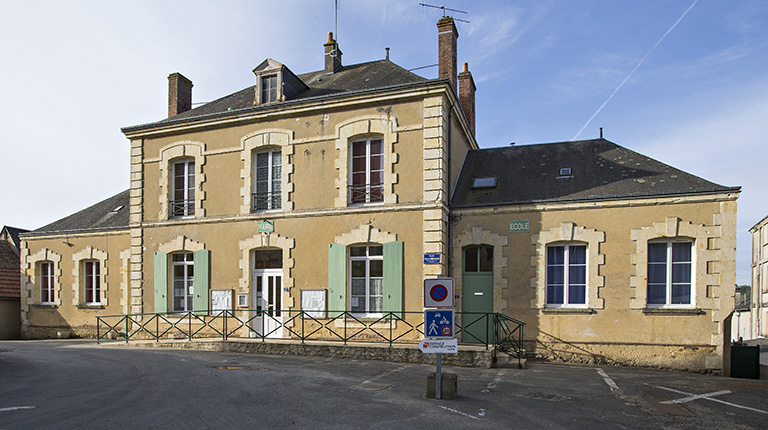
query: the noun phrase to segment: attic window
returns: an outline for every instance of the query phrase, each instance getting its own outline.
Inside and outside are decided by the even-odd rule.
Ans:
[[[565,168],[561,168],[560,171],[558,178],[569,178],[573,176],[571,168],[567,167]]]
[[[497,177],[481,177],[479,178],[474,178],[473,181],[472,189],[495,188],[496,186]]]
[[[261,103],[268,103],[278,101],[277,75],[270,75],[261,77]]]

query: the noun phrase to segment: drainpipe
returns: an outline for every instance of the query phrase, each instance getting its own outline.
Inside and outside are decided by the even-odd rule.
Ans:
[[[448,238],[447,242],[448,246],[447,257],[448,260],[447,265],[447,277],[452,277],[452,232],[451,209],[452,200],[451,179],[451,162],[452,136],[451,132],[452,128],[452,113],[454,108],[454,104],[452,104],[448,113],[448,128],[447,149],[448,153],[447,158],[447,208],[448,230]]]

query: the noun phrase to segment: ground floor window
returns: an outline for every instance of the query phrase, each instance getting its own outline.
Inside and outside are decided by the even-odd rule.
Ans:
[[[586,258],[586,245],[555,245],[547,246],[546,267],[546,305],[554,307],[565,306],[586,306],[586,275],[587,271]]]
[[[99,261],[83,261],[84,295],[85,299],[84,301],[86,305],[95,305],[100,304],[101,300],[100,269],[100,265]]]
[[[647,302],[649,307],[680,306],[692,305],[692,242],[653,242],[648,244]]]
[[[54,270],[53,263],[49,261],[44,261],[39,263],[40,293],[40,304],[54,304]]]
[[[194,277],[194,257],[193,253],[176,253],[172,255],[172,272],[173,294],[172,301],[173,307],[173,311],[189,311],[193,310]]]
[[[378,313],[382,311],[383,299],[383,247],[379,245],[350,246],[350,283],[351,287],[350,296],[350,308],[351,312],[368,313]]]

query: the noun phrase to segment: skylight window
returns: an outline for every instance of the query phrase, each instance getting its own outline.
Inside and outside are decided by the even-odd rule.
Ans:
[[[560,176],[571,176],[572,174],[572,172],[571,168],[561,168],[560,171]]]
[[[474,178],[472,187],[473,189],[490,188],[496,188],[497,177],[481,177],[479,178]]]

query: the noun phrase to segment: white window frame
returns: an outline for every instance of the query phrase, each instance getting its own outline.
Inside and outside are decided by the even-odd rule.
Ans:
[[[51,261],[46,260],[38,263],[38,270],[40,282],[39,284],[40,290],[40,305],[55,305],[55,300],[54,263]],[[49,300],[45,301],[43,299],[43,291],[47,291]],[[44,266],[48,269],[45,274],[43,268]]]
[[[349,308],[353,315],[359,315],[369,317],[374,317],[383,315],[384,298],[383,245],[374,243],[353,245],[348,247],[349,251],[348,271],[349,275]],[[381,309],[371,309],[371,299],[377,296],[371,293],[372,280],[379,280],[381,289]],[[353,277],[352,263],[360,261],[365,262],[365,277]],[[365,283],[365,297],[353,294],[353,281],[362,279]],[[381,261],[382,266],[381,273],[381,277],[371,277],[371,261]],[[366,303],[363,310],[353,309],[353,300],[362,300]],[[356,249],[365,248],[365,255],[357,256],[352,256],[352,249]],[[381,249],[381,255],[371,255],[371,247],[377,247]]]
[[[188,312],[194,310],[193,296],[194,290],[194,252],[179,252],[170,254],[171,264],[171,282],[172,312]],[[176,284],[179,279],[176,275],[176,267],[183,267],[183,273],[180,279],[183,283],[184,287],[185,295],[181,296],[177,294]],[[185,297],[183,309],[177,309],[177,298]],[[176,257],[183,254],[184,258],[182,261],[176,261]],[[193,273],[190,276],[190,267]]]
[[[660,304],[650,304],[648,291],[650,279],[650,274],[646,279],[646,305],[648,308],[661,309],[691,309],[695,308],[695,266],[695,249],[693,241],[687,240],[654,240],[647,243],[648,249],[648,257],[646,263],[648,267],[647,273],[650,272],[650,265],[655,263],[651,261],[650,254],[650,247],[653,245],[666,244],[665,271],[665,302]],[[689,298],[689,303],[672,304],[672,278],[673,266],[676,264],[687,264],[689,272],[688,292]],[[673,253],[673,244],[687,244],[690,248],[690,261],[675,261]]]
[[[545,253],[545,307],[550,308],[588,308],[589,296],[589,246],[584,243],[551,243],[546,246]],[[570,255],[572,247],[583,247],[584,249],[584,297],[584,303],[569,303],[569,299],[571,286],[579,286],[583,284],[572,284],[570,278]],[[550,249],[556,247],[563,247],[563,265],[562,269],[564,273],[562,274],[563,284],[563,303],[549,303],[550,298],[548,294],[550,285],[549,272],[550,265],[549,254]]]
[[[349,154],[349,170],[350,174],[349,183],[349,204],[353,205],[372,204],[381,204],[385,201],[384,194],[385,159],[384,158],[384,138],[381,136],[371,136],[361,139],[354,140],[350,143]],[[354,147],[359,144],[365,144],[365,172],[360,171],[365,174],[365,184],[355,184],[354,179],[355,172],[354,167],[354,162],[355,158],[354,151]],[[378,155],[381,161],[380,169],[372,169],[371,159],[374,155]],[[371,180],[371,175],[375,172],[379,172],[382,181],[374,185]],[[371,148],[373,142],[378,142],[382,152],[372,155]],[[372,191],[376,188],[380,189],[380,199],[371,202]],[[356,189],[365,193],[364,201],[355,201]]]
[[[279,149],[271,149],[262,151],[253,151],[252,163],[253,181],[252,187],[251,212],[276,211],[282,210],[282,151]],[[258,199],[260,198],[258,191],[258,182],[262,179],[258,174],[257,160],[259,155],[266,155],[268,160],[267,175],[266,181],[268,187],[266,208],[259,208]],[[276,160],[279,164],[275,164]]]
[[[84,299],[83,303],[86,305],[101,305],[101,265],[99,260],[86,260],[82,262],[83,294]],[[90,290],[92,293],[93,300],[89,301],[88,299],[89,295]],[[89,265],[91,268],[90,275],[88,269]]]
[[[196,164],[194,159],[181,159],[172,162],[171,177],[171,189],[169,214],[171,218],[182,218],[193,217],[195,214],[195,186],[195,168]],[[183,169],[183,184],[181,190],[177,187],[176,179],[178,175],[177,173],[179,169]],[[181,191],[183,199],[177,200],[177,191]],[[176,209],[180,203],[182,205],[180,213]]]

